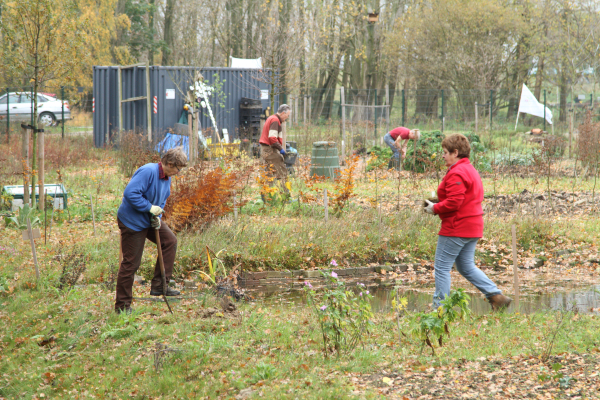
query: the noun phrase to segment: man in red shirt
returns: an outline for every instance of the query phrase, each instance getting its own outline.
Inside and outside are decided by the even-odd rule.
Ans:
[[[420,137],[420,131],[417,129],[410,130],[404,127],[397,127],[384,136],[384,142],[392,149],[393,155],[390,161],[389,168],[393,166],[397,169],[399,168],[401,159],[400,156],[400,152],[402,152],[402,159],[406,156],[407,145],[409,140],[418,140]]]
[[[278,180],[282,188],[285,188],[285,181],[287,177],[287,170],[284,161],[285,150],[283,147],[282,124],[288,119],[291,113],[291,107],[286,104],[282,104],[279,108],[277,113],[269,117],[265,122],[259,142],[261,147],[261,155],[266,167],[266,172],[270,187],[275,180]]]

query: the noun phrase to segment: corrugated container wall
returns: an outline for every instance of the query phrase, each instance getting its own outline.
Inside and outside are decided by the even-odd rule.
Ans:
[[[207,84],[216,88],[209,100],[218,129],[221,134],[223,128],[227,129],[230,139],[238,138],[239,122],[239,105],[242,97],[261,99],[263,109],[270,105],[270,86],[265,78],[264,73],[254,69],[202,68],[200,70]],[[153,138],[158,139],[178,122],[183,110],[184,98],[181,92],[186,90],[191,86],[196,68],[190,67],[174,67],[152,66],[150,70],[150,82]],[[93,91],[94,141],[96,147],[102,147],[109,141],[115,131],[119,131],[118,110],[118,67],[109,67],[95,66],[93,75],[94,81]],[[147,131],[147,107],[146,99],[123,103],[122,110],[123,130]],[[146,95],[146,78],[145,67],[135,67],[122,70],[122,100]],[[214,128],[207,109],[203,108],[201,115],[201,129]],[[275,110],[279,106],[277,94],[275,100]],[[268,94],[265,99],[265,90]]]

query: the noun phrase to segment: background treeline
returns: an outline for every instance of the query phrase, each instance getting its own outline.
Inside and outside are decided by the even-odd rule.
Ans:
[[[519,90],[523,82],[531,87],[538,99],[543,88],[551,87],[560,104],[559,121],[566,120],[567,103],[574,86],[586,81],[594,93],[600,59],[600,7],[595,0],[378,0],[364,1],[318,0],[72,0],[52,3],[55,12],[63,9],[76,17],[78,24],[65,24],[83,41],[85,49],[72,54],[67,49],[61,57],[77,60],[78,66],[67,76],[56,76],[70,85],[91,86],[91,65],[131,64],[148,61],[155,65],[227,66],[229,57],[250,58],[262,57],[264,66],[278,71],[279,85],[284,96],[304,93],[310,88],[322,89],[313,101],[331,102],[340,86],[350,89],[378,89],[382,105],[386,84],[393,95],[399,89],[430,91],[431,96],[420,96],[416,112],[424,114],[436,108],[440,89],[467,90]],[[18,69],[6,67],[0,77],[0,85],[27,85],[28,75]],[[10,0],[1,0],[3,24],[10,23],[10,15],[15,3]],[[9,42],[2,36],[2,53],[10,54]],[[460,98],[470,110],[474,101],[466,95]],[[25,0],[28,4],[44,3],[48,0]]]

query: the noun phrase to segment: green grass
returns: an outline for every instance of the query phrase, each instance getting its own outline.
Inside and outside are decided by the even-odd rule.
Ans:
[[[305,308],[259,303],[241,305],[239,317],[200,319],[196,313],[201,310],[200,297],[172,303],[175,315],[171,316],[162,304],[136,303],[137,311],[131,317],[112,313],[112,292],[97,286],[60,292],[44,284],[33,290],[19,290],[9,297],[0,298],[3,318],[11,321],[0,328],[0,396],[10,399],[39,398],[73,398],[83,393],[103,398],[131,397],[140,399],[167,395],[171,398],[234,397],[241,389],[250,388],[254,390],[252,398],[288,398],[350,398],[354,389],[347,374],[368,374],[392,368],[408,361],[427,366],[450,366],[462,359],[469,361],[492,356],[506,358],[522,355],[539,357],[551,342],[546,337],[556,329],[560,314],[551,312],[537,315],[501,314],[477,317],[450,325],[451,336],[434,356],[410,335],[399,343],[395,317],[390,314],[377,314],[373,331],[364,337],[366,345],[326,359],[321,352],[320,334],[314,318]],[[596,316],[568,314],[563,328],[559,330],[552,352],[587,352],[599,346],[597,334],[600,322]],[[157,343],[172,350],[160,358],[162,365],[155,369]],[[378,392],[372,388],[364,392],[364,398],[378,398]],[[409,317],[402,317],[401,330],[408,332]],[[42,340],[51,340],[44,347]]]

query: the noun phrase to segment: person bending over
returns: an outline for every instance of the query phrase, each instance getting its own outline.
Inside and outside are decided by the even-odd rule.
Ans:
[[[130,313],[133,296],[132,291],[134,276],[140,265],[146,239],[156,244],[155,228],[159,228],[159,232],[167,285],[172,275],[177,246],[177,239],[166,223],[161,222],[160,216],[170,194],[171,177],[177,175],[181,169],[187,165],[187,157],[180,146],[169,150],[164,154],[159,163],[150,163],[139,168],[133,175],[124,192],[122,202],[117,213],[117,220],[121,235],[122,260],[118,272],[116,290],[115,311]],[[150,295],[159,296],[163,294],[162,281],[160,265],[157,259],[153,278],[151,282]],[[171,296],[180,295],[178,291],[168,288],[166,295]]]

